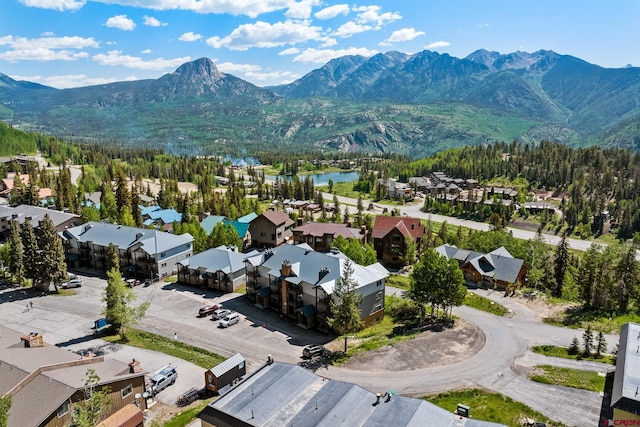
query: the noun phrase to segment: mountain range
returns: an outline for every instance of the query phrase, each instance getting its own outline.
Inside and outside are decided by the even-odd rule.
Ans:
[[[595,144],[636,149],[640,146],[640,67],[606,69],[568,55],[542,50],[533,53],[517,52],[508,54],[479,50],[462,59],[426,50],[412,55],[393,51],[369,57],[347,56],[335,59],[290,84],[264,89],[219,70],[211,60],[203,58],[185,64],[158,79],[131,81],[62,90],[12,79],[0,73],[0,119],[25,129],[32,129],[82,141],[112,141],[160,146],[177,153],[206,154],[282,149],[306,149],[359,150],[371,152],[398,152],[420,157],[447,148],[496,140],[519,140],[536,142],[545,139],[576,145]]]

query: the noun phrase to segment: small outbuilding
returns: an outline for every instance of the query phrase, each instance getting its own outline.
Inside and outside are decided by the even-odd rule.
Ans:
[[[205,372],[205,388],[210,391],[222,395],[226,393],[229,389],[243,378],[246,373],[246,361],[240,353],[236,353],[236,354],[219,364]]]

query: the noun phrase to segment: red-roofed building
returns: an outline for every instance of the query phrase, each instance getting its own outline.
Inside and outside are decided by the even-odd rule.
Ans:
[[[405,254],[406,250],[406,244],[405,239],[409,238],[416,242],[416,250],[420,252],[422,238],[425,231],[424,227],[418,218],[389,216],[377,216],[374,225],[372,232],[372,237],[374,245],[378,258],[383,264],[393,266],[400,266],[404,265],[402,258]]]
[[[326,252],[330,250],[334,239],[341,235],[344,239],[355,238],[360,239],[364,244],[366,237],[366,227],[361,229],[349,227],[345,224],[331,223],[319,223],[311,222],[299,226],[293,229],[293,239],[296,244],[306,243],[316,251],[321,252]]]
[[[252,246],[265,248],[278,246],[291,239],[294,222],[286,213],[279,211],[267,210],[252,221],[249,226],[249,230],[252,240]]]

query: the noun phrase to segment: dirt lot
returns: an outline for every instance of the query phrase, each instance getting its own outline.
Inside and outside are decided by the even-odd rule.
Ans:
[[[462,319],[458,319],[455,326],[450,329],[445,328],[442,332],[425,331],[414,339],[352,356],[346,366],[350,369],[372,371],[401,371],[421,369],[439,365],[446,365],[468,359],[484,347],[485,343],[485,336],[478,327]]]

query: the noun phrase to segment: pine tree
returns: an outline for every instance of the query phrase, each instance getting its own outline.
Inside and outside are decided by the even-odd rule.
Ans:
[[[567,350],[567,353],[570,355],[576,355],[578,354],[580,350],[579,345],[579,341],[577,337],[574,337],[570,345]]]
[[[334,291],[333,297],[330,303],[330,310],[331,316],[328,320],[331,327],[335,330],[342,334],[346,334],[358,331],[363,328],[363,323],[361,316],[360,304],[362,303],[363,295],[356,292],[357,283],[352,278],[354,271],[351,261],[347,258],[344,263],[342,275],[337,281]]]
[[[31,280],[33,285],[35,285],[40,276],[39,270],[40,268],[40,260],[38,244],[34,230],[29,220],[25,220],[22,226],[22,242],[24,253],[24,265],[29,267],[25,269],[25,277]]]
[[[596,353],[597,357],[599,357],[607,351],[607,343],[606,338],[603,332],[602,331],[598,331],[597,341],[596,348]]]
[[[143,220],[140,208],[141,201],[140,196],[136,188],[134,186],[131,193],[131,211],[134,222],[136,227],[143,227]]]
[[[591,325],[588,325],[583,334],[584,350],[583,355],[586,357],[590,357],[593,350],[593,336],[592,332]]]
[[[124,171],[120,165],[118,165],[116,173],[116,183],[115,196],[116,206],[118,210],[125,208],[129,209],[131,206],[131,201],[128,182],[127,177]]]
[[[22,240],[20,235],[19,226],[16,221],[11,221],[10,224],[9,249],[10,247],[9,258],[9,272],[13,277],[14,281],[20,285],[23,283],[25,276],[24,251]]]
[[[569,265],[569,245],[566,238],[566,233],[563,233],[560,241],[556,249],[554,264],[554,273],[555,285],[552,293],[554,297],[561,297],[564,285],[565,275]]]
[[[58,235],[54,224],[47,213],[41,223],[41,235],[38,242],[40,251],[41,262],[39,272],[40,280],[43,285],[43,290],[48,291],[50,284],[53,284],[57,293],[58,291],[58,285],[64,282],[67,278],[67,269],[64,250],[61,239]]]
[[[113,243],[110,243],[107,249],[107,255],[106,253],[105,263],[106,271],[110,271],[113,269],[120,271],[120,262],[117,245]]]

